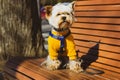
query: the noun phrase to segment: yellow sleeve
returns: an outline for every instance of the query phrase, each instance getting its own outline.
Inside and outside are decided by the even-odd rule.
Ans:
[[[67,56],[68,56],[70,60],[73,60],[77,58],[75,47],[75,45],[74,40],[72,35],[71,35],[66,39],[67,45],[67,49],[68,51]]]
[[[48,49],[49,55],[51,59],[57,59],[58,57],[58,53],[57,52],[58,50],[56,49],[59,49],[59,44],[60,46],[59,42],[60,44],[59,40],[53,38],[49,36],[48,41]]]

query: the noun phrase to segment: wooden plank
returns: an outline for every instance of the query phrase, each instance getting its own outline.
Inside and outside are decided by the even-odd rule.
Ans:
[[[53,71],[46,70],[46,68],[40,68],[43,70],[38,72],[42,72],[42,75],[47,74],[45,75],[51,79],[55,80],[58,79],[63,80],[61,79],[66,80],[67,80],[71,77],[67,76],[62,76],[57,74],[58,71],[57,70],[53,72]],[[39,67],[40,67],[40,63],[39,65],[35,65],[35,63],[34,66]],[[33,65],[33,63],[30,62],[31,65]],[[36,70],[38,69],[33,69]],[[28,61],[27,63],[29,63]]]
[[[80,5],[78,6],[82,6],[85,5],[83,6],[92,5],[107,5],[120,4],[120,0],[96,0],[98,1],[94,0],[91,0],[87,1],[78,1],[74,4],[77,6]]]
[[[103,70],[105,73],[101,75],[96,75],[96,76],[108,78],[108,80],[110,79],[113,80],[119,80],[120,78],[119,74],[120,75],[119,73],[117,73],[107,70],[105,69],[107,68],[102,68],[95,66],[91,66],[91,67],[96,69]]]
[[[17,68],[18,72],[19,70],[22,72],[26,72],[26,68],[27,69],[31,72],[39,74],[39,73],[42,74],[49,76],[47,75],[50,73],[54,76],[51,76],[49,75],[50,76],[52,80],[56,80],[56,78],[53,78],[57,75],[58,76],[65,77],[67,78],[57,78],[57,80],[62,80],[60,79],[64,80],[62,79],[67,80],[73,79],[71,80],[75,79],[73,80],[84,80],[82,79],[91,80],[106,80],[106,77],[101,77],[94,75],[90,75],[82,73],[78,73],[80,74],[72,72],[69,70],[63,70],[49,71],[45,69],[43,70],[40,69],[42,68],[38,65],[42,62],[41,61],[40,59],[30,59],[32,60],[23,61],[20,65],[19,62],[19,60],[10,61],[10,66],[8,63],[9,66],[13,67],[14,64],[14,66],[13,70],[16,66],[17,65],[18,65],[19,63],[19,67]],[[45,80],[39,77],[35,78],[37,77],[34,75],[34,79],[37,79],[35,80],[40,79]],[[23,69],[24,67],[24,70],[20,70],[21,66]],[[44,74],[45,71],[50,72],[48,73]],[[38,68],[36,67],[34,66],[38,66]],[[25,74],[28,75],[28,73]],[[12,62],[12,66],[11,64]],[[17,62],[18,64],[16,64]],[[31,67],[31,71],[30,69]],[[33,76],[32,74],[31,76]]]
[[[93,18],[95,17],[90,18],[76,17],[76,22],[85,23],[92,23],[103,24],[107,24],[116,25],[120,25],[120,24],[119,20],[120,22],[120,18]]]
[[[23,70],[24,72],[28,70],[29,72],[24,73],[27,74],[29,76],[30,76],[35,79],[39,79],[39,78],[43,80],[47,80],[46,79],[48,80],[53,79],[54,80],[59,79],[63,80],[61,79],[66,80],[67,80],[69,79],[65,77],[60,75],[56,75],[53,71],[52,74],[50,71],[40,67],[40,62],[39,65],[35,65],[29,62],[27,61],[29,60],[27,60],[20,64],[17,63],[19,63],[17,59],[17,61],[12,61],[14,65],[15,64],[20,66],[17,70],[22,72]],[[31,76],[30,73],[33,73]],[[41,74],[41,72],[42,72],[42,73]],[[45,74],[46,74],[46,75],[45,76]]]
[[[120,46],[120,39],[117,39],[107,38],[96,36],[87,35],[75,34],[73,32],[72,36],[73,34],[74,39],[81,40],[92,41],[96,42],[100,41],[100,43],[108,44],[109,45]]]
[[[92,75],[81,73],[77,74],[67,70],[60,70],[56,72],[59,72],[55,74],[59,74],[62,73],[60,74],[65,75],[69,73],[69,75],[66,75],[71,77],[68,79],[74,80],[72,79],[77,80],[87,79],[90,80],[97,80],[95,79],[100,80],[107,80],[105,78],[101,77],[99,77]],[[38,59],[34,61],[32,60],[29,61],[33,63],[36,65],[38,65],[39,62],[40,64],[40,60]]]
[[[34,61],[37,65],[39,62],[40,61],[37,62],[32,60],[33,63]],[[63,74],[65,72],[66,75],[66,71],[62,71]],[[103,80],[105,79],[100,78]],[[78,79],[80,78],[78,77],[77,77]],[[91,80],[90,77],[89,80]],[[73,74],[75,75],[74,72]],[[77,75],[79,76],[78,73]],[[71,74],[71,73],[70,72],[70,74]],[[81,76],[80,75],[80,77],[81,77]],[[93,75],[93,77],[94,77],[94,76]],[[75,79],[76,79],[76,78],[75,77]],[[85,79],[85,78],[84,77],[84,79]],[[92,78],[92,80],[93,80],[93,79]],[[95,80],[96,80],[96,79],[95,78]]]
[[[32,77],[30,78],[36,79],[49,80],[47,78],[42,75],[37,74],[34,70],[34,67],[32,70],[31,66],[33,65],[28,66],[31,68],[26,68],[21,65],[19,65],[21,67],[17,68],[14,67],[18,66],[18,64],[13,63],[9,63],[8,65],[7,63],[7,66],[18,71],[24,73],[22,74],[27,74],[25,75]],[[39,70],[38,69],[38,71],[39,71]]]
[[[120,68],[116,67],[112,67],[115,65],[113,64],[118,63],[119,66],[120,63],[120,62],[119,62],[112,60],[100,57],[99,58],[97,61],[92,63],[91,65],[92,65],[103,68],[107,70],[115,72],[120,74]],[[82,57],[80,56],[84,55],[86,54],[79,53],[79,57]],[[104,61],[105,61],[105,62],[104,63]],[[108,61],[108,62],[107,63],[107,61]],[[114,62],[115,62],[115,63],[114,63]]]
[[[85,29],[81,29],[71,28],[71,32],[73,33],[82,34],[96,36],[106,37],[115,38],[119,38],[120,40],[120,33],[119,32],[115,32],[105,31],[95,30]]]
[[[65,76],[69,79],[74,80],[72,79],[76,80],[80,79],[81,80],[83,79],[96,80],[96,77],[90,76],[92,75],[88,75],[81,73],[80,73],[76,75],[76,73],[72,72],[71,71],[66,69],[67,70],[58,70],[54,71],[54,73],[52,74],[60,75],[60,74],[65,77]],[[38,63],[40,63],[39,59],[34,61],[32,60],[29,61],[33,63],[36,65],[38,65]],[[100,79],[102,78],[98,79],[98,80],[102,80]],[[70,73],[69,74],[69,75],[66,74]],[[51,72],[52,72],[52,71],[51,70]],[[68,76],[69,76],[69,77],[68,78]],[[104,80],[104,79],[103,78],[103,80]]]
[[[107,5],[97,6],[77,6],[75,7],[75,11],[119,11],[120,9],[120,2],[119,5],[109,5],[105,6]]]
[[[78,1],[76,2],[75,11],[76,11],[75,14],[77,20],[76,23],[74,23],[72,28],[71,29],[75,40],[76,46],[77,44],[76,49],[80,49],[80,54],[78,55],[83,55],[83,53],[87,53],[91,47],[93,47],[96,43],[93,42],[97,42],[101,41],[100,45],[99,46],[99,58],[96,62],[92,64],[93,66],[98,67],[105,71],[105,74],[101,75],[95,75],[98,77],[103,77],[107,79],[105,80],[119,80],[120,78],[120,77],[118,77],[120,73],[120,66],[115,66],[120,64],[119,60],[120,61],[119,57],[120,51],[120,42],[119,44],[120,37],[119,35],[120,31],[120,27],[119,29],[120,23],[119,24],[120,18],[120,1],[118,0],[103,0],[90,0],[88,1]],[[107,71],[107,75],[106,73]],[[95,52],[95,49],[94,50]]]
[[[99,52],[98,50],[99,56],[112,59],[115,60],[116,60],[120,61],[120,57],[119,56],[120,54],[115,54],[117,53],[110,52],[99,50]],[[82,53],[89,53],[87,52],[91,49],[89,48],[84,47],[76,46],[76,50],[79,50],[81,54]],[[92,49],[93,51],[95,50],[93,49]]]
[[[117,69],[120,74],[120,61],[117,61],[110,59],[99,57],[100,58],[96,61],[98,62],[106,64],[113,66],[117,67],[119,69]],[[118,66],[116,66],[116,65],[117,65]]]
[[[31,80],[33,79],[26,76],[25,75],[13,70],[10,68],[6,66],[4,69],[5,71],[6,72],[11,75],[11,77],[15,78],[15,77],[20,80]]]
[[[75,14],[76,17],[108,17],[109,18],[110,17],[115,18],[116,16],[116,18],[120,17],[120,11],[108,11],[98,12],[100,11],[96,12],[91,12],[85,11],[87,12],[76,11]],[[78,9],[81,10],[81,9],[82,8]]]
[[[115,67],[116,66],[116,70],[118,70],[118,72],[120,72],[120,62],[119,61],[116,61],[111,59],[103,58],[102,57],[98,57],[97,61],[96,62],[99,62],[100,64],[108,65],[113,67],[114,66]],[[79,55],[81,57],[83,54],[79,54]],[[85,54],[84,54],[85,55]],[[117,65],[117,66],[116,65]]]
[[[106,65],[99,63],[95,62],[97,63],[94,63],[90,64],[98,67],[104,68],[110,71],[115,72],[120,74],[120,68],[117,68]]]
[[[107,80],[120,80],[119,76],[114,77],[114,76],[110,74],[106,74],[104,75],[100,76],[102,75],[97,75],[95,76],[101,77],[105,77],[106,79]]]
[[[99,44],[99,50],[104,50],[105,51],[119,53],[120,55],[120,47],[107,45],[105,44]],[[91,42],[87,42],[75,40],[76,47],[77,46],[82,46],[90,48],[96,45],[98,43]]]
[[[83,29],[87,29],[100,30],[111,31],[115,31],[120,32],[120,25],[110,25],[102,24],[98,24],[84,23],[73,23],[72,28],[78,28],[79,30],[79,28]]]
[[[38,59],[38,61],[34,61],[32,60],[30,61],[38,65],[38,63],[40,63]],[[115,67],[115,69],[116,69],[116,68]],[[113,70],[114,70],[114,69],[113,68]]]
[[[37,72],[35,73],[40,73],[45,75],[45,74],[50,77],[51,77],[52,80],[56,80],[55,76],[56,77],[58,77],[57,80],[70,80],[70,79],[74,80],[72,79],[77,80],[81,80],[85,79],[89,80],[87,79],[92,80],[96,80],[96,78],[97,77],[94,77],[91,75],[80,73],[79,74],[77,73],[72,72],[69,70],[59,70],[51,71],[47,70],[44,68],[43,67],[43,71],[39,71],[39,69],[38,68],[34,68],[33,66],[37,66],[41,69],[39,65],[39,64],[41,61],[36,62],[35,58],[34,60],[28,60],[23,62],[22,65],[19,65],[19,69],[20,68],[24,66],[24,68],[28,69],[28,67],[29,67],[34,70]],[[106,80],[102,78],[98,78],[97,80],[102,80],[100,79],[104,80]],[[13,64],[16,64],[16,60],[15,63]],[[34,78],[34,79],[38,79],[37,78]],[[49,75],[50,72],[51,75]],[[39,79],[40,79],[42,78],[38,78]],[[27,63],[27,67],[26,65]],[[34,77],[36,77],[35,75]],[[42,80],[44,80],[43,78]],[[45,72],[47,73],[44,73]]]

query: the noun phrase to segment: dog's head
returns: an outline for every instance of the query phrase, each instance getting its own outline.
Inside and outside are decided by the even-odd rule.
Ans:
[[[73,11],[73,7],[75,2],[71,2],[73,3],[66,3],[68,4],[64,3],[59,3],[54,6],[47,6],[46,9],[46,18],[48,19],[49,23],[49,24],[58,29],[63,28],[65,28],[71,26],[71,24],[72,24],[74,20]]]

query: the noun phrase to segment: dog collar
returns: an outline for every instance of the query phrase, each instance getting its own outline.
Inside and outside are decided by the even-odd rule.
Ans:
[[[66,35],[62,36],[57,36],[51,33],[53,32],[50,32],[49,34],[50,36],[56,39],[60,40],[60,51],[59,49],[58,53],[64,53],[65,52],[64,49],[65,43],[64,45],[65,38],[69,36],[71,34],[70,29],[69,31]]]
[[[68,27],[64,28],[59,28],[59,29],[54,27],[54,26],[51,25],[51,26],[55,31],[60,32],[70,29]]]
[[[67,27],[65,28],[59,28],[61,29],[53,28],[53,29],[58,32],[60,32],[70,29]]]

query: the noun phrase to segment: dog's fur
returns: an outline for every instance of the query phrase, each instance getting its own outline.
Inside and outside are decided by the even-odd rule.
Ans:
[[[67,4],[59,3],[54,6],[47,6],[46,9],[46,17],[48,20],[50,25],[57,29],[66,28],[71,27],[71,26],[74,21],[73,10],[74,2]],[[58,52],[57,54],[57,50],[55,53],[55,50],[53,54],[50,49],[55,45],[59,45],[57,46],[59,50],[59,48],[60,44],[58,42],[60,41],[53,39],[55,38],[50,37],[48,40],[49,50],[48,48],[49,54],[47,58],[42,64],[42,65],[46,65],[46,67],[50,70],[55,70],[59,68],[63,62],[61,62],[63,61],[59,59],[59,55],[60,56]],[[67,39],[69,40],[66,40],[66,46],[67,48],[65,49],[70,49],[66,51],[70,53],[66,53],[66,54],[69,58],[69,63],[68,63],[70,70],[77,72],[79,72],[83,71],[81,67],[81,62],[77,61],[77,59],[75,50],[74,46],[75,48],[72,35],[70,34],[71,35],[66,38]],[[53,34],[59,36],[64,36],[67,32],[68,34],[69,29],[59,32],[54,30],[53,28],[52,30]],[[56,47],[55,49],[57,49]],[[62,56],[63,58],[63,55]]]

